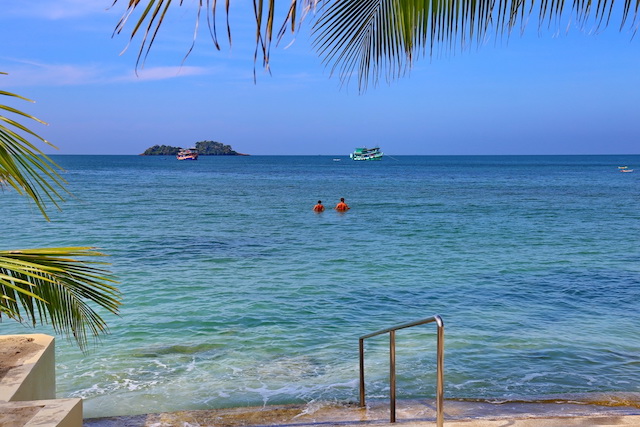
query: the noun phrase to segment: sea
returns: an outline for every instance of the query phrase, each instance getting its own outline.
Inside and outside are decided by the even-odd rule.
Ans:
[[[90,245],[103,252],[124,299],[119,316],[103,313],[111,331],[83,352],[61,335],[56,338],[57,397],[83,397],[85,418],[189,410],[317,402],[353,402],[358,400],[358,338],[364,334],[439,314],[445,323],[445,400],[494,402],[579,402],[640,408],[640,155],[548,156],[386,156],[382,161],[356,162],[345,156],[202,156],[196,161],[180,161],[168,156],[52,156],[63,169],[71,194],[45,221],[35,206],[9,189],[0,190],[1,250]],[[436,326],[432,323],[396,332],[397,399],[434,398],[436,381]],[[384,335],[366,340],[367,400],[389,398],[389,337]],[[52,333],[48,327],[31,328],[3,318],[0,333]],[[351,209],[341,214],[332,208],[343,196]],[[312,209],[319,199],[328,208],[320,214]],[[637,171],[621,174],[622,165]]]

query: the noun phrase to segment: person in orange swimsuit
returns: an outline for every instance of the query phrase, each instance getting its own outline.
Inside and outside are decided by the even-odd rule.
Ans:
[[[318,203],[314,206],[313,210],[316,212],[322,212],[326,209],[325,208],[322,204],[321,200],[318,200]]]
[[[339,203],[336,205],[335,210],[342,212],[344,212],[350,209],[350,207],[345,203],[345,199],[343,198],[341,198]]]

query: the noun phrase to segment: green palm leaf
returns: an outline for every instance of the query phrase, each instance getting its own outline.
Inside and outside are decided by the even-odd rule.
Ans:
[[[55,331],[75,338],[81,348],[86,348],[88,331],[96,336],[107,331],[107,326],[103,319],[88,303],[94,304],[110,313],[117,314],[120,303],[120,294],[110,273],[102,268],[106,263],[91,261],[78,261],[75,257],[95,257],[104,255],[88,247],[71,247],[22,250],[0,251],[0,315],[23,322],[27,322],[34,326],[38,323],[51,324]]]
[[[5,317],[34,325],[41,323],[51,324],[56,332],[72,336],[83,351],[86,347],[88,332],[96,336],[107,331],[107,325],[100,315],[92,306],[117,315],[121,296],[109,271],[105,270],[103,262],[77,260],[76,257],[95,257],[104,255],[88,247],[70,247],[22,250],[0,251],[0,320]],[[58,172],[59,167],[26,138],[30,137],[52,145],[15,119],[33,120],[40,123],[44,122],[11,106],[0,104],[0,186],[6,186],[33,200],[46,219],[46,202],[52,202],[56,207],[63,199],[60,193],[66,191],[64,187],[65,182]],[[5,91],[0,91],[0,96],[29,101],[24,97]]]
[[[537,11],[539,27],[560,20],[566,11],[565,0],[544,0],[540,2],[519,0],[336,0],[330,3],[314,25],[315,45],[325,64],[345,82],[357,74],[360,91],[365,89],[369,83],[377,83],[383,75],[388,80],[402,76],[411,66],[415,58],[422,53],[433,55],[435,49],[451,50],[468,48],[474,42],[481,43],[489,31],[493,30],[498,35],[508,35],[517,25],[523,30],[530,16]],[[599,0],[595,3],[582,0],[574,0],[571,8],[576,26],[583,27],[591,23],[597,28],[608,25],[613,13],[614,0]],[[622,28],[629,23],[633,33],[637,31],[640,0],[622,0],[622,9],[619,14]]]
[[[0,104],[0,185],[11,187],[20,194],[25,195],[34,201],[42,214],[47,219],[46,203],[50,202],[59,207],[58,202],[65,200],[61,194],[64,190],[64,180],[57,171],[59,167],[45,154],[31,143],[26,137],[33,137],[50,146],[55,147],[43,138],[19,122],[11,118],[11,116],[35,121],[42,124],[46,123],[28,114],[7,105]],[[26,98],[6,91],[0,91],[0,95],[21,100],[33,102]]]
[[[183,1],[169,0],[123,0],[127,5],[124,13],[114,29],[114,34],[119,34],[123,31],[130,19],[134,21],[130,36],[130,42],[140,33],[141,40],[136,62],[136,69],[144,63],[168,14],[171,7],[175,8],[183,5]],[[253,0],[253,6],[256,29],[255,34],[255,41],[254,64],[261,58],[264,69],[269,69],[270,55],[270,49],[273,39],[274,28],[277,4],[275,0]],[[287,0],[288,4],[281,27],[275,39],[281,39],[289,26],[292,33],[296,31],[296,26],[303,21],[308,12],[313,11],[322,0]],[[218,0],[197,0],[194,36],[193,42],[185,57],[192,51],[199,26],[200,17],[203,10],[207,11],[207,24],[215,49],[220,50],[217,32],[217,20]],[[225,0],[225,5],[227,37],[231,45],[232,39],[231,28],[229,22],[231,0]],[[119,0],[114,0],[113,5],[117,4]],[[298,8],[303,10],[298,14]]]
[[[323,5],[322,13],[314,25],[315,45],[325,64],[346,83],[353,76],[357,76],[360,89],[364,90],[370,82],[375,84],[383,77],[389,80],[402,76],[409,70],[414,60],[421,54],[433,55],[435,50],[452,51],[459,48],[466,49],[474,43],[483,43],[488,32],[492,31],[499,36],[508,36],[518,25],[523,30],[530,17],[537,14],[538,27],[559,22],[566,15],[571,15],[571,23],[580,28],[592,23],[595,29],[607,26],[614,16],[620,20],[620,29],[627,27],[635,34],[639,24],[640,0],[617,0],[618,8],[614,8],[616,0],[575,0],[570,4],[562,0],[440,0],[302,0],[290,0],[287,8],[278,9],[275,0],[254,0],[255,44],[254,63],[262,57],[263,65],[268,70],[275,11],[284,10],[284,20],[277,39],[282,37],[289,25],[293,33],[309,11],[314,10],[319,3]],[[141,11],[131,33],[131,39],[144,29],[136,66],[146,57],[171,6],[181,6],[183,1],[161,0],[129,0],[126,12],[116,27],[116,33],[120,33],[134,11]],[[201,10],[205,8],[210,10],[209,26],[215,46],[219,49],[215,27],[217,0],[198,0],[196,30]],[[227,26],[229,41],[231,36],[228,20],[230,0],[226,0]]]

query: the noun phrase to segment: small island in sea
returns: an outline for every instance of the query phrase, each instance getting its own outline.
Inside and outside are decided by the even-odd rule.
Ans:
[[[231,146],[214,141],[200,141],[195,143],[195,147],[199,155],[204,156],[217,156],[221,155],[230,156],[247,156],[248,154],[239,153],[232,149]],[[176,147],[164,145],[155,145],[145,150],[141,155],[145,156],[160,155],[166,155],[175,156],[182,147]]]

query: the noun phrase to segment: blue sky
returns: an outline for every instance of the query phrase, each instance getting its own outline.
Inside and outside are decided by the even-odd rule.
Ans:
[[[383,82],[360,95],[354,82],[346,88],[324,67],[311,45],[310,22],[306,21],[291,47],[273,47],[271,76],[258,68],[256,85],[253,80],[253,27],[248,19],[249,1],[232,2],[233,47],[224,41],[221,52],[214,49],[203,20],[193,53],[182,63],[193,39],[194,10],[189,7],[176,8],[156,41],[144,69],[134,72],[139,39],[135,39],[126,51],[131,23],[122,35],[111,36],[126,4],[123,0],[111,8],[111,0],[34,0],[5,4],[0,19],[0,70],[10,74],[0,77],[0,88],[38,101],[34,104],[12,101],[10,105],[30,113],[50,124],[31,126],[60,149],[44,151],[59,154],[138,154],[154,144],[189,146],[200,140],[216,140],[248,154],[309,154],[346,155],[356,147],[378,144],[390,155],[533,154],[640,154],[640,40],[627,30],[618,31],[618,21],[596,34],[573,27],[539,31],[534,21],[522,37],[516,32],[508,41],[489,36],[480,47],[417,60],[408,76],[388,84]]]

